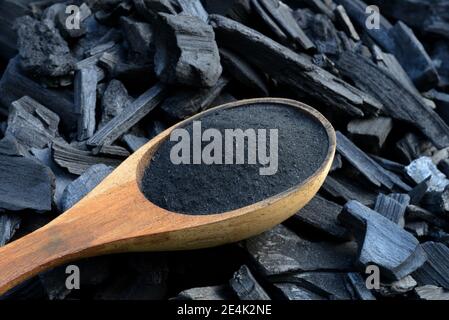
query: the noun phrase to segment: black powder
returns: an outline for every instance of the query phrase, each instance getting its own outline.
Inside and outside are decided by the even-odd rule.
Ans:
[[[216,164],[209,165],[203,164],[186,164],[174,165],[170,158],[170,150],[179,142],[166,140],[156,152],[145,171],[141,184],[142,191],[151,202],[163,208],[173,212],[195,215],[202,215],[220,213],[250,205],[285,191],[299,184],[312,175],[322,164],[326,156],[329,144],[326,132],[319,122],[307,114],[296,108],[274,104],[254,104],[222,110],[207,115],[197,120],[201,121],[202,132],[209,128],[216,128],[224,135],[225,129],[264,129],[278,129],[278,172],[273,175],[260,175],[261,164],[247,164],[245,155],[245,164],[236,165]],[[185,128],[192,137],[193,126],[190,122]],[[267,147],[268,153],[270,140],[267,132]],[[247,149],[247,142],[245,142],[245,153]],[[210,142],[203,142],[203,147]]]

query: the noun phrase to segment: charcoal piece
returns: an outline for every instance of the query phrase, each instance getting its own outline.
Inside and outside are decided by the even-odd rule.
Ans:
[[[293,283],[277,283],[273,285],[277,290],[282,299],[289,300],[326,300],[326,298],[315,293],[311,291],[301,287],[300,285]]]
[[[424,197],[422,201],[422,206],[433,213],[447,215],[449,211],[449,187],[445,187],[444,191],[439,192],[431,191],[433,192],[428,192]]]
[[[334,158],[330,172],[334,172],[335,171],[342,168],[343,166],[342,159],[340,154],[336,154]]]
[[[306,289],[311,291],[330,300],[353,300],[352,293],[348,290],[345,273],[327,272],[305,272],[303,273],[297,273],[277,278],[275,281],[279,281],[291,283],[295,283]]]
[[[18,228],[19,228],[21,220],[20,216],[13,214],[6,214],[0,213],[0,247],[5,245],[11,240],[15,233]]]
[[[360,88],[370,94],[382,103],[387,114],[396,119],[405,121],[414,125],[439,148],[443,148],[449,145],[449,128],[434,110],[428,107],[423,101],[421,97],[416,95],[409,91],[397,80],[387,72],[362,56],[349,52],[344,52],[338,61],[337,66],[344,76],[351,78],[356,84]]]
[[[102,109],[102,114],[101,121],[99,125],[99,129],[103,127],[112,119],[120,114],[123,110],[126,107],[132,102],[127,90],[123,84],[119,80],[115,80],[115,79],[110,81],[103,95],[101,103]]]
[[[409,205],[407,208],[407,219],[413,221],[424,221],[436,227],[441,228],[447,230],[449,230],[449,222],[448,222],[435,214],[429,211],[415,205]]]
[[[415,280],[410,276],[405,277],[405,278],[395,281],[391,283],[385,284],[382,283],[379,291],[378,292],[384,297],[394,297],[394,296],[406,294],[406,293],[411,291],[415,288],[417,284]]]
[[[61,198],[64,191],[68,184],[70,184],[76,177],[57,165],[52,156],[52,152],[51,148],[40,149],[32,148],[31,152],[35,158],[45,165],[50,168],[55,176],[55,182],[54,201],[58,208],[61,209]]]
[[[338,199],[342,199],[346,202],[352,200],[356,200],[360,202],[365,205],[369,206],[374,204],[376,196],[371,190],[365,190],[362,186],[357,184],[353,181],[349,182],[340,178],[328,176],[325,181],[323,185],[323,189],[334,198]]]
[[[166,95],[166,91],[164,86],[160,84],[157,84],[150,88],[127,107],[126,112],[121,113],[116,116],[94,134],[87,142],[88,146],[97,147],[106,144],[111,144],[138,122],[157,106]]]
[[[180,292],[175,299],[178,300],[207,300],[205,301],[214,300],[227,300],[234,299],[235,297],[232,291],[229,287],[225,285],[217,286],[195,288],[190,289]]]
[[[67,186],[62,195],[61,201],[61,205],[62,211],[66,211],[74,205],[92,190],[113,171],[113,168],[107,166],[103,164],[97,164],[89,168],[79,177]]]
[[[159,108],[163,113],[165,117],[172,121],[182,120],[188,118],[201,111],[206,110],[224,89],[227,85],[229,81],[227,78],[221,77],[213,88],[195,89],[186,89],[176,90],[176,93],[163,101]]]
[[[9,63],[0,81],[0,114],[7,115],[8,109],[13,101],[18,100],[24,96],[28,96],[59,115],[62,123],[67,131],[68,131],[76,127],[78,115],[73,103],[73,97],[60,90],[54,90],[45,88],[36,82],[25,76],[18,66],[17,58],[13,58]]]
[[[352,272],[347,274],[347,281],[348,285],[350,285],[354,294],[358,299],[363,300],[376,300],[376,299],[370,290],[368,289],[367,288],[365,280],[359,273],[352,273]]]
[[[355,28],[344,7],[340,5],[339,4],[334,11],[334,13],[338,23],[351,38],[356,41],[360,41],[360,37]]]
[[[307,11],[298,10],[294,13],[298,20],[298,24],[303,28],[307,35],[313,42],[318,52],[330,56],[338,56],[342,50],[342,44],[338,32],[330,19],[326,16],[318,14],[319,15],[313,15]]]
[[[52,146],[53,152],[53,157],[55,162],[62,167],[67,169],[71,173],[76,175],[80,175],[84,173],[87,169],[93,165],[98,164],[104,164],[108,166],[116,167],[122,162],[121,160],[107,157],[102,157],[96,156],[92,153],[88,151],[84,151],[76,148],[69,145],[63,144],[55,144]]]
[[[245,86],[252,89],[257,93],[262,96],[268,96],[268,89],[266,84],[262,76],[258,72],[241,57],[229,50],[220,47],[220,52],[221,62],[225,71],[236,81]]]
[[[443,288],[431,285],[425,285],[427,286],[422,286],[415,288],[415,291],[420,300],[435,300],[440,301],[445,300],[449,300],[449,291],[443,289]]]
[[[97,147],[92,149],[93,154],[98,155],[103,155],[112,157],[117,158],[122,158],[123,160],[130,156],[130,155],[129,151],[125,148],[117,145],[103,145],[99,147]]]
[[[293,15],[292,9],[282,2],[275,0],[251,0],[251,3],[256,11],[261,17],[270,29],[284,42],[288,40],[293,41],[303,49],[308,50],[315,48],[314,43],[309,39],[305,33],[297,23]]]
[[[292,221],[301,223],[323,232],[328,235],[341,240],[348,240],[348,232],[340,223],[337,218],[343,208],[335,203],[327,200],[317,195],[302,209],[297,214],[293,216]]]
[[[155,60],[155,72],[161,81],[168,84],[175,84],[199,87],[211,87],[215,85],[220,77],[222,70],[219,53],[212,27],[198,18],[193,16],[160,14],[160,21],[157,25],[158,28],[155,34],[156,47]]]
[[[136,136],[132,134],[125,134],[122,139],[123,139],[124,142],[132,152],[136,152],[139,148],[146,144],[149,140],[147,138],[143,137]]]
[[[266,276],[271,276],[300,271],[331,270],[351,270],[355,252],[354,243],[337,244],[326,242],[311,242],[300,237],[285,227],[281,225],[259,236],[246,240],[243,245],[250,255],[261,273]]]
[[[200,0],[175,0],[176,2],[180,7],[182,9],[181,14],[189,15],[197,17],[203,21],[207,23],[208,21],[208,16],[209,16],[202,3]]]
[[[377,114],[382,107],[378,102],[369,96],[326,71],[314,65],[306,58],[275,42],[263,35],[239,23],[218,15],[210,15],[210,22],[214,28],[219,44],[224,46],[247,58],[248,62],[257,67],[278,82],[295,91],[307,93],[325,105],[334,107],[354,116],[361,116],[365,114]]]
[[[412,189],[406,184],[395,174],[384,169],[366,154],[356,146],[340,132],[337,132],[337,149],[340,154],[366,177],[370,182],[379,187],[383,186],[391,190],[395,186],[407,191]]]
[[[394,161],[389,160],[375,155],[370,154],[370,157],[373,159],[380,165],[385,169],[389,171],[397,173],[402,175],[405,171],[405,166],[401,164]]]
[[[425,264],[420,268],[413,273],[413,276],[420,286],[427,285],[433,285],[441,287],[445,289],[449,289],[449,248],[442,243],[432,242],[427,242],[421,245],[426,254],[428,258]]]
[[[406,168],[407,173],[416,183],[420,183],[430,176],[431,177],[428,183],[428,191],[443,192],[445,188],[449,185],[449,181],[444,174],[440,172],[435,164],[433,163],[431,158],[427,157],[422,157],[415,160],[409,164]]]
[[[395,280],[399,280],[410,274],[423,265],[426,260],[426,255],[415,238],[396,224],[374,211],[364,206],[356,201],[350,201],[345,206],[345,208],[338,218],[348,228],[353,231],[359,245],[359,253],[358,262],[361,266],[376,265],[381,269],[382,276],[388,279]]]
[[[377,117],[377,118],[358,120],[358,119],[350,121],[347,127],[348,132],[356,139],[361,142],[363,141],[365,146],[373,146],[378,149],[382,148],[389,134],[393,127],[393,122],[391,118],[383,117]]]
[[[335,0],[336,3],[343,6],[355,25],[368,34],[372,38],[380,45],[385,49],[391,47],[391,40],[390,36],[388,32],[392,27],[391,23],[381,15],[382,11],[379,12],[379,26],[373,27],[367,23],[372,13],[371,11],[367,11],[367,4],[360,0]]]
[[[392,47],[389,52],[393,53],[417,87],[421,89],[430,89],[439,83],[438,74],[429,56],[422,45],[409,27],[400,21],[394,27],[389,30],[389,34],[392,40]]]
[[[408,205],[410,201],[410,197],[406,194],[403,201],[396,201],[393,197],[382,194],[380,194],[377,198],[375,205],[374,210],[391,221],[403,227],[404,225],[404,215]]]
[[[62,9],[58,11],[56,18],[56,25],[63,36],[67,38],[78,38],[86,34],[87,32],[86,20],[92,15],[92,11],[86,3],[84,3],[79,6],[79,11],[77,15],[79,25],[72,27],[68,27],[67,20],[70,19],[70,11],[68,14],[66,11],[67,5],[62,5]]]
[[[58,30],[29,16],[17,19],[16,24],[18,36],[18,44],[20,60],[20,64],[24,70],[34,76],[53,77],[58,77],[67,75],[74,69],[74,59],[70,52],[67,42],[62,38]]]
[[[97,72],[95,68],[88,68],[77,71],[75,78],[75,105],[81,114],[78,123],[78,132],[77,137],[80,142],[90,138],[94,134],[96,126],[96,92],[98,79],[97,76]]]
[[[58,131],[59,119],[58,115],[51,111],[28,96],[24,96],[24,97],[12,103],[8,119],[8,123],[5,135],[14,136],[17,141],[24,146],[29,147],[44,148],[56,140],[60,139]]]
[[[154,45],[154,37],[152,28],[150,24],[133,20],[127,17],[121,17],[121,23],[122,29],[125,34],[125,38],[130,48],[130,52],[131,58],[134,61],[145,64],[153,62],[155,50]]]
[[[243,265],[238,271],[234,273],[233,277],[230,281],[230,286],[239,298],[241,300],[271,300],[269,296],[256,280],[247,266]]]
[[[37,160],[24,157],[19,154],[14,155],[12,151],[5,154],[0,154],[0,166],[3,170],[0,170],[0,188],[3,192],[0,192],[0,210],[3,209],[13,211],[19,211],[29,209],[40,211],[50,211],[53,199],[54,183],[54,175],[48,167],[42,164]],[[4,138],[2,143],[9,144],[13,143],[10,138]],[[15,148],[11,146],[10,151]],[[0,148],[5,150],[8,148]]]
[[[405,229],[414,235],[415,237],[420,238],[428,235],[429,233],[429,227],[427,223],[422,221],[418,222],[410,222],[405,225]]]

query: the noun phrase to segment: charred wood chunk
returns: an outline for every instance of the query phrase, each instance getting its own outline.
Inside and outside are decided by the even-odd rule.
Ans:
[[[193,115],[210,107],[212,102],[217,98],[227,85],[229,80],[223,77],[221,77],[213,88],[204,88],[199,90],[195,89],[187,89],[177,90],[175,94],[169,97],[161,104],[160,108],[166,118],[172,121],[182,120],[188,118]]]
[[[0,81],[0,100],[1,104],[0,109],[0,114],[7,115],[9,107],[14,101],[18,100],[24,96],[28,96],[59,115],[66,131],[70,131],[76,127],[79,114],[77,112],[73,102],[73,96],[63,91],[46,88],[24,75],[18,64],[17,58],[10,61]]]
[[[71,173],[77,175],[81,175],[89,168],[93,165],[98,164],[104,164],[112,167],[116,167],[122,162],[121,160],[107,157],[103,157],[95,156],[92,152],[80,150],[76,148],[66,144],[53,144],[52,148],[53,150],[53,157],[55,162],[62,167],[67,169]]]
[[[336,18],[338,23],[351,38],[356,41],[360,41],[360,37],[346,11],[344,7],[340,5],[338,5],[334,11],[335,15]]]
[[[2,142],[4,144],[3,150],[9,150],[8,152],[0,154],[0,188],[3,192],[0,192],[0,210],[3,209],[13,211],[18,211],[28,209],[39,211],[50,211],[52,206],[54,187],[54,175],[48,167],[42,164],[37,160],[24,157],[19,154],[13,154],[18,150],[14,146],[14,141],[10,138],[5,138]],[[5,145],[10,145],[9,149]]]
[[[349,133],[358,141],[363,142],[364,145],[373,147],[376,149],[381,149],[393,127],[393,122],[391,118],[383,117],[379,117],[377,118],[368,119],[360,120],[353,120],[349,123],[347,128]]]
[[[251,3],[257,13],[269,28],[277,37],[280,41],[285,43],[292,42],[296,45],[307,51],[315,48],[314,44],[297,23],[293,15],[293,11],[289,6],[282,2],[277,0],[251,0]]]
[[[92,149],[92,152],[96,155],[102,155],[111,157],[116,158],[120,158],[124,160],[128,157],[130,156],[130,155],[129,151],[125,148],[121,146],[117,145],[102,145],[102,146]]]
[[[424,300],[430,300],[428,301],[437,300],[435,301],[449,300],[449,292],[440,287],[435,286],[431,285],[424,285],[426,286],[422,286],[415,288],[415,292],[419,299]]]
[[[153,63],[155,50],[154,45],[154,37],[153,30],[150,24],[143,22],[136,21],[127,17],[121,17],[121,23],[122,29],[125,35],[125,38],[130,48],[130,52],[131,60],[135,61],[141,64]]]
[[[8,120],[8,124],[5,135],[9,135],[14,136],[19,143],[29,148],[33,147],[38,148],[43,148],[49,145],[55,141],[61,139],[58,131],[59,119],[58,115],[51,111],[28,96],[24,96],[24,97],[12,103]]]
[[[98,84],[97,72],[95,68],[87,68],[77,71],[75,79],[75,105],[78,109],[80,113],[80,117],[78,121],[78,134],[77,136],[79,141],[83,141],[90,138],[94,134],[96,127],[96,114],[97,82]]]
[[[327,200],[317,195],[302,209],[292,218],[293,221],[301,223],[323,232],[328,235],[341,240],[348,240],[348,232],[337,219],[342,209],[341,206],[333,202]]]
[[[222,72],[219,53],[212,27],[198,18],[193,16],[160,14],[160,20],[157,25],[156,38],[155,72],[162,82],[169,84],[176,84],[200,87],[211,87],[215,85],[219,78]]]
[[[189,15],[197,17],[203,21],[207,23],[208,21],[208,16],[209,16],[202,3],[200,0],[175,0],[175,1],[179,6],[182,9],[181,14]]]
[[[355,201],[350,201],[345,205],[345,209],[339,217],[340,221],[346,226],[353,231],[359,245],[359,253],[358,262],[361,266],[376,265],[380,268],[382,274],[386,279],[399,280],[410,274],[423,265],[426,260],[426,256],[417,239],[396,224],[374,211]]]
[[[237,22],[221,16],[211,15],[210,19],[216,33],[219,44],[224,46],[247,58],[249,63],[257,67],[275,80],[293,90],[308,94],[324,104],[337,108],[353,116],[363,116],[365,111],[368,114],[377,114],[382,107],[376,100],[326,71],[316,66],[306,58],[279,44],[267,37]]]
[[[123,137],[123,141],[132,152],[134,152],[144,145],[149,141],[147,138],[143,137],[136,136],[132,134],[125,134]]]
[[[348,273],[347,275],[347,279],[348,285],[350,285],[354,294],[358,299],[363,300],[376,300],[375,296],[373,295],[371,291],[367,288],[365,279],[358,273]]]
[[[249,88],[254,90],[257,93],[263,96],[268,96],[268,89],[264,79],[260,73],[249,64],[243,58],[231,51],[220,47],[221,64],[222,63],[224,70],[228,72],[226,73],[230,76],[236,81]]]
[[[118,115],[132,102],[132,98],[130,97],[126,88],[119,80],[111,80],[108,85],[102,97],[101,106],[102,107],[101,120],[99,125],[99,129],[103,127],[112,119]]]
[[[19,216],[14,214],[6,214],[0,213],[0,247],[5,245],[6,244],[11,240],[15,233],[18,228],[19,228],[21,220]]]
[[[61,205],[62,211],[66,211],[69,209],[91,191],[105,178],[112,172],[113,168],[107,166],[103,164],[97,164],[89,168],[79,177],[67,186],[62,196],[61,202],[62,206]]]
[[[410,197],[406,194],[400,197],[395,197],[395,194],[389,195],[380,194],[377,198],[374,210],[390,220],[391,221],[403,227],[405,222],[404,221],[404,216],[408,205],[410,201]]]
[[[431,242],[427,242],[421,245],[428,257],[427,261],[423,266],[413,273],[413,276],[420,286],[423,285],[433,285],[449,289],[449,248],[441,243]]]
[[[371,154],[370,156],[380,165],[385,169],[389,171],[394,172],[398,174],[403,174],[405,171],[405,166],[399,163],[377,156]]]
[[[87,142],[88,145],[92,147],[97,147],[106,144],[111,144],[136,124],[151,111],[165,98],[166,90],[164,86],[160,84],[158,84],[149,89],[128,106],[125,112],[120,113],[111,120],[103,127],[96,132]]]
[[[303,239],[285,227],[281,225],[261,235],[245,241],[243,245],[255,262],[260,272],[265,276],[273,276],[292,272],[301,271],[330,270],[351,270],[356,253],[354,243],[350,242],[342,244],[337,244],[326,242],[313,242]]]
[[[41,77],[55,77],[66,76],[73,70],[75,61],[66,42],[55,27],[39,21],[28,16],[17,19],[16,25],[18,34],[18,44],[20,60],[21,65],[25,71],[34,76]]]
[[[443,216],[447,216],[449,212],[449,188],[447,185],[444,190],[439,192],[435,191],[427,193],[424,197],[422,201],[422,206],[433,213],[442,214]]]
[[[392,48],[390,48],[390,52],[394,54],[397,59],[418,88],[425,90],[434,87],[439,82],[437,71],[433,64],[431,59],[421,43],[410,28],[403,23],[399,21],[393,28],[388,31],[392,39]]]
[[[435,227],[440,228],[447,230],[449,230],[449,222],[435,214],[429,211],[415,205],[409,205],[407,208],[407,221],[424,221]]]
[[[278,294],[282,299],[287,300],[327,300],[326,298],[317,294],[310,290],[306,289],[299,285],[294,283],[277,283],[273,285],[277,290]]]
[[[177,300],[202,300],[206,301],[213,300],[224,300],[235,299],[235,295],[229,287],[225,285],[220,285],[222,286],[218,286],[195,288],[185,290],[179,293],[175,298]]]
[[[365,188],[360,184],[356,183],[352,180],[352,181],[345,180],[340,177],[336,177],[328,176],[325,181],[323,185],[323,190],[327,192],[331,197],[346,202],[352,200],[356,200],[360,202],[365,205],[370,206],[374,204],[377,195],[370,190]]]
[[[421,183],[429,177],[431,178],[428,182],[428,191],[443,192],[445,188],[449,185],[449,181],[446,177],[442,172],[438,170],[437,166],[435,165],[430,157],[421,157],[411,162],[406,168],[406,171],[409,177],[413,179],[417,183]]]
[[[412,190],[407,184],[406,184],[395,174],[386,170],[378,164],[371,158],[356,146],[340,132],[337,132],[337,149],[340,154],[366,177],[370,182],[379,187],[383,186],[391,190],[396,186],[406,191]]]
[[[233,277],[230,281],[230,285],[233,290],[239,298],[241,300],[271,300],[269,296],[256,280],[251,272],[247,266],[243,265],[238,271],[234,273]]]
[[[396,119],[405,121],[412,124],[416,127],[438,147],[443,148],[449,146],[449,128],[446,124],[435,111],[425,104],[421,96],[418,96],[406,89],[402,83],[400,82],[389,73],[362,56],[349,52],[345,52],[341,56],[337,63],[337,66],[344,76],[351,78],[359,88],[370,94],[383,104],[386,113],[390,116]]]
[[[342,44],[337,30],[331,20],[326,15],[315,15],[308,11],[303,10],[299,10],[295,11],[295,16],[298,21],[298,23],[304,30],[307,35],[313,42],[318,52],[330,56],[338,56],[342,51]]]

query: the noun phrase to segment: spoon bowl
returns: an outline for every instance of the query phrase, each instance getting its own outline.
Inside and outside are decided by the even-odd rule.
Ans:
[[[293,100],[270,98],[245,100],[224,105],[205,111],[166,130],[142,147],[132,155],[91,192],[73,207],[44,227],[20,239],[0,248],[0,295],[27,279],[41,272],[61,264],[82,258],[113,253],[139,251],[164,251],[206,248],[242,240],[261,233],[277,225],[296,213],[312,199],[323,183],[331,167],[335,152],[336,144],[335,133],[330,123],[318,112],[309,106]],[[188,215],[171,212],[155,205],[145,197],[140,188],[140,184],[144,171],[154,154],[174,129],[218,110],[253,104],[265,104],[281,105],[296,108],[318,121],[325,130],[328,141],[328,149],[324,160],[316,171],[303,182],[275,196],[245,207],[219,214],[201,215]]]

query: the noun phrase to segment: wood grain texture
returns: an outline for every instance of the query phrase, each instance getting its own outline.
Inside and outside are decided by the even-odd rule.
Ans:
[[[159,251],[192,249],[210,247],[241,240],[261,233],[280,223],[297,212],[312,199],[323,183],[331,167],[335,152],[336,140],[334,131],[330,123],[314,109],[298,102],[284,99],[267,98],[239,101],[211,109],[176,125],[162,133],[133,154],[95,189],[72,208],[46,226],[0,249],[0,295],[27,279],[49,268],[81,258],[113,253],[135,251]],[[252,205],[222,214],[199,216],[176,214],[158,207],[147,200],[140,190],[139,185],[144,170],[157,148],[170,134],[173,129],[220,109],[230,108],[255,103],[283,104],[300,109],[316,118],[325,128],[328,136],[329,146],[327,156],[318,170],[304,182],[278,195]]]

